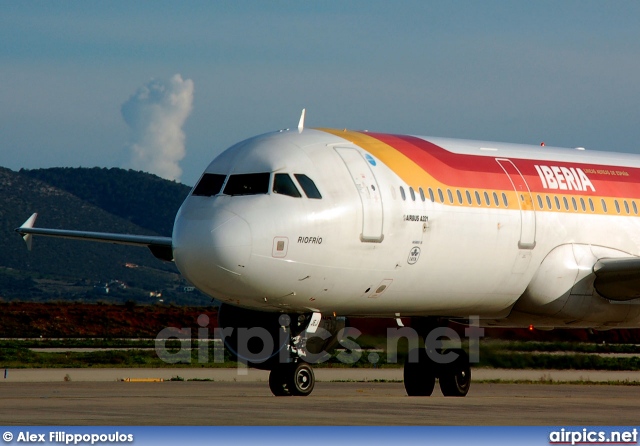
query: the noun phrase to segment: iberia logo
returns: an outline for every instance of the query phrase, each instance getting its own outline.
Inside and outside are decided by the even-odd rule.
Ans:
[[[589,189],[595,193],[595,188],[588,177],[581,168],[570,168],[555,166],[533,165],[541,178],[542,186],[546,189],[575,190],[580,191],[585,191]]]

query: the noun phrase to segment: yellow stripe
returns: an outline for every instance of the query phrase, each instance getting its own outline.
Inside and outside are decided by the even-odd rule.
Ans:
[[[320,130],[348,140],[354,144],[365,149],[371,154],[388,166],[393,166],[393,170],[409,185],[417,189],[417,185],[428,185],[434,187],[446,187],[445,185],[437,181],[427,172],[426,172],[412,160],[391,146],[377,139],[363,133],[346,130],[340,130],[320,128]]]
[[[487,189],[454,188],[437,180],[411,159],[393,147],[379,140],[364,133],[347,130],[341,130],[322,128],[317,128],[320,130],[345,139],[366,150],[372,155],[389,167],[393,166],[393,170],[408,186],[413,187],[417,192],[421,186],[427,195],[427,188],[432,188],[438,202],[438,189],[442,189],[446,203],[448,201],[447,190],[451,190],[454,195],[454,202],[447,204],[458,206],[477,206],[475,199],[475,192],[479,192],[484,203],[484,192],[489,193],[491,200],[494,190]],[[500,199],[501,207],[505,209],[501,194],[506,193],[509,205],[508,209],[520,209],[515,191],[511,190],[495,190]],[[467,189],[471,193],[474,205],[465,204]],[[462,205],[457,201],[456,190],[460,190],[464,200]],[[482,205],[486,207],[486,203]]]

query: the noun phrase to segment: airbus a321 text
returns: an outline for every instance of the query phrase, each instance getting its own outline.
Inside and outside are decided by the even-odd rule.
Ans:
[[[464,323],[476,316],[483,327],[593,328],[600,329],[640,327],[640,155],[593,151],[319,128],[304,129],[304,111],[298,128],[256,136],[232,146],[211,162],[177,213],[171,238],[35,228],[35,214],[17,230],[31,247],[33,234],[145,246],[158,258],[174,262],[181,273],[200,290],[220,301],[219,326],[228,329],[225,344],[250,366],[271,370],[269,384],[274,395],[308,395],[314,388],[314,374],[307,358],[334,348],[347,317],[411,317],[411,324],[421,337],[450,320]],[[403,372],[408,395],[431,395],[437,378],[444,396],[466,396],[471,377],[468,353],[457,348],[451,361],[433,360],[433,347],[427,342],[425,348],[410,353]],[[239,345],[238,328],[259,328],[274,339],[269,348]]]

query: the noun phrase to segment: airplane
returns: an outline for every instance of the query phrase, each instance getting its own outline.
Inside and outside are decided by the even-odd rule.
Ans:
[[[17,229],[30,247],[34,235],[81,239],[148,247],[157,258],[174,262],[182,275],[198,289],[220,301],[219,326],[225,330],[225,346],[250,366],[270,370],[269,386],[274,396],[309,395],[316,384],[310,357],[335,347],[348,317],[374,317],[411,318],[411,325],[425,341],[425,347],[411,351],[404,366],[404,388],[409,396],[430,396],[437,380],[444,396],[466,396],[471,382],[470,357],[463,349],[454,349],[454,359],[439,362],[431,353],[446,355],[444,350],[426,341],[431,331],[450,322],[468,323],[475,316],[482,327],[590,328],[603,329],[640,327],[640,158],[636,155],[565,148],[320,128],[304,128],[304,110],[297,127],[260,135],[233,145],[210,162],[177,213],[171,238],[35,228],[36,213]],[[274,340],[256,341],[265,332]]]

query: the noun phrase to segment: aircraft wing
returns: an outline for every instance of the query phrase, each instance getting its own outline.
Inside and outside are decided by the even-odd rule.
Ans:
[[[145,246],[150,249],[153,255],[158,258],[165,261],[173,261],[172,243],[172,239],[168,237],[136,235],[82,231],[39,228],[33,228],[37,215],[35,212],[23,225],[15,229],[23,238],[27,244],[28,249],[31,250],[32,244],[32,237],[36,235],[72,239],[76,239],[108,243],[138,246]]]
[[[608,299],[616,301],[625,301],[640,298],[640,257],[626,257],[622,258],[607,258],[598,260],[594,265],[593,270],[596,277],[594,284],[596,291],[602,296]]]

